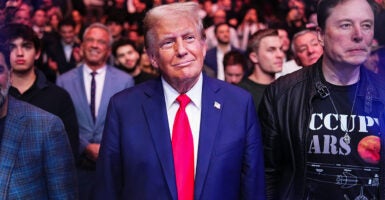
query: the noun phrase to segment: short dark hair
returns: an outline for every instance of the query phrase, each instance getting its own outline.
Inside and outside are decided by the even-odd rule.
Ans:
[[[59,31],[61,27],[64,26],[70,26],[74,28],[76,27],[76,23],[70,18],[66,18],[62,20],[61,20],[58,25],[58,27]]]
[[[1,27],[0,33],[1,43],[8,45],[11,41],[16,39],[21,38],[24,40],[32,43],[36,51],[40,51],[41,49],[41,42],[37,35],[33,30],[32,28],[26,25],[22,24],[11,23],[9,24],[8,24],[2,28]]]
[[[229,26],[229,24],[225,22],[221,23],[220,23],[216,25],[215,24],[214,30],[215,36],[217,33],[217,31],[219,27],[225,25]]]
[[[223,62],[224,70],[229,65],[234,65],[239,64],[241,65],[244,72],[246,73],[247,69],[247,61],[244,55],[245,54],[243,54],[237,50],[231,50],[224,55]]]
[[[112,44],[112,53],[115,58],[117,55],[117,49],[120,47],[128,45],[132,46],[136,52],[139,52],[137,53],[141,54],[141,52],[134,41],[127,39],[121,39],[117,41]]]
[[[247,53],[249,54],[252,52],[257,52],[259,48],[260,42],[263,38],[270,36],[279,36],[277,29],[261,29],[254,33],[249,39],[247,47]]]
[[[350,0],[319,0],[317,7],[317,19],[318,25],[323,31],[325,28],[326,20],[327,20],[331,13],[332,9],[336,7],[338,5],[346,2]],[[374,16],[375,16],[379,9],[378,4],[376,3],[372,0],[366,0],[370,6],[373,12]]]

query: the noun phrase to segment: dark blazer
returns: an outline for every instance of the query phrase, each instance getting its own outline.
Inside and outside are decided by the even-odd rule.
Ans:
[[[68,62],[66,59],[63,46],[61,41],[60,39],[50,46],[47,47],[48,51],[47,52],[48,56],[56,62],[57,61],[59,74],[62,74],[76,67],[78,63],[76,62],[72,53],[71,54],[70,60]],[[74,43],[73,48],[79,48],[80,46],[79,44],[75,44]]]
[[[70,145],[67,138],[64,127],[60,119],[52,114],[24,102],[9,97],[9,101],[7,114],[5,121],[4,131],[2,136],[0,150],[0,199],[77,199],[77,184],[75,167]]]
[[[217,56],[217,47],[216,47],[209,49],[206,53],[206,55],[204,61],[205,66],[209,67],[215,73],[215,77],[216,79],[218,69]],[[232,46],[231,45],[231,50],[236,50],[242,53],[243,53],[243,51]]]
[[[177,199],[177,193],[174,170],[171,141],[164,96],[161,79],[147,81],[147,82],[119,93],[112,98],[110,102],[97,167],[97,183],[95,194],[95,199],[139,199],[146,200],[163,199]],[[203,76],[203,83],[201,117],[198,156],[196,170],[194,199],[264,199],[264,188],[263,155],[259,124],[256,115],[252,97],[246,91],[221,81]]]

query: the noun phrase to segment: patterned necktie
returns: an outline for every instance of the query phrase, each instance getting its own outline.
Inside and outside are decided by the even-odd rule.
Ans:
[[[90,73],[92,77],[91,82],[90,99],[90,107],[91,113],[93,120],[94,124],[95,122],[96,117],[95,112],[95,94],[96,88],[95,75],[98,73],[94,71]]]
[[[193,200],[194,190],[194,150],[192,134],[187,115],[186,116],[185,108],[190,101],[191,101],[187,95],[181,94],[177,99],[180,105],[175,117],[173,128],[172,137],[172,146],[174,159],[174,163],[178,195],[178,200]]]

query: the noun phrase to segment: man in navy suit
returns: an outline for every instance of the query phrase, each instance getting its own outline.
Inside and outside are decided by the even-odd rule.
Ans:
[[[214,73],[210,76],[214,76],[217,78],[221,80],[225,80],[225,76],[223,62],[224,55],[228,52],[234,50],[232,51],[237,51],[242,52],[241,50],[234,47],[230,42],[230,25],[226,23],[220,23],[216,25],[214,30],[215,36],[218,42],[216,46],[212,48],[207,50],[207,55],[204,60],[204,63],[206,67],[204,70],[209,75],[211,74],[207,72],[212,72]]]
[[[98,157],[100,144],[107,111],[107,106],[111,96],[124,89],[134,85],[134,81],[132,77],[124,72],[106,64],[111,49],[112,37],[108,29],[105,25],[98,23],[94,23],[87,28],[84,33],[82,46],[81,47],[84,58],[84,64],[77,68],[73,69],[58,77],[57,84],[67,90],[71,97],[74,103],[79,126],[79,141],[80,145],[79,152],[80,157],[78,165],[78,169],[80,193],[80,199],[89,199],[94,184],[95,166],[95,162]]]
[[[264,199],[264,180],[263,155],[259,125],[251,95],[242,89],[219,80],[210,78],[202,74],[203,62],[206,50],[203,26],[198,14],[199,6],[194,2],[168,4],[156,7],[148,12],[144,20],[146,50],[153,65],[161,71],[161,78],[154,80],[150,80],[140,85],[125,90],[112,97],[109,106],[97,167],[97,177],[95,195],[95,199],[180,199]],[[179,129],[183,120],[184,130]],[[187,106],[180,99],[187,100]],[[181,156],[185,151],[190,153]],[[179,145],[182,140],[184,146]]]

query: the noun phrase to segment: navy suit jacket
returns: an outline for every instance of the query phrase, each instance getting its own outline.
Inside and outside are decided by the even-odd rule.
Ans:
[[[77,199],[77,183],[75,166],[71,149],[63,124],[60,119],[56,116],[24,102],[9,97],[7,115],[5,119],[4,131],[1,138],[0,153],[0,199]]]
[[[217,47],[216,47],[209,49],[206,54],[204,61],[204,64],[212,70],[214,71],[215,75],[214,79],[215,78],[216,78],[218,70],[217,55]],[[231,50],[236,50],[242,53],[243,53],[243,51],[232,46],[231,45]],[[223,63],[223,60],[222,61]]]
[[[112,98],[110,102],[97,167],[97,183],[95,194],[96,199],[139,199],[146,200],[163,199],[177,199],[177,195],[171,141],[164,96],[161,79],[158,78],[119,93]],[[263,152],[261,144],[260,127],[258,123],[252,98],[248,93],[239,88],[218,80],[203,76],[203,83],[201,117],[201,122],[197,163],[196,169],[194,199],[264,199],[265,195],[264,189]]]

